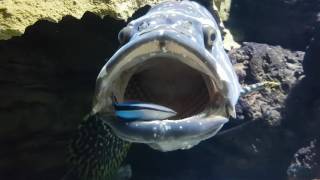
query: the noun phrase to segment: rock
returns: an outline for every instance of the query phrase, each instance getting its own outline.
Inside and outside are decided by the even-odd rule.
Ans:
[[[310,81],[311,82],[310,86],[320,89],[320,84],[315,82],[320,81],[320,70],[319,72],[320,62],[319,58],[320,56],[320,50],[319,52],[320,46],[320,23],[319,26],[315,31],[313,38],[311,38],[311,40],[310,44],[309,44],[306,52],[306,56],[303,62],[303,65],[306,76]]]
[[[19,36],[24,33],[25,29],[29,26],[40,20],[47,20],[53,22],[58,22],[65,16],[72,16],[76,18],[81,18],[86,11],[89,11],[103,17],[107,15],[117,18],[125,20],[131,16],[135,11],[141,7],[158,3],[165,0],[137,0],[133,1],[113,0],[106,1],[100,0],[96,1],[84,0],[69,0],[61,1],[57,0],[45,1],[36,1],[32,0],[28,1],[18,0],[4,0],[0,2],[0,40],[5,40],[15,36]],[[198,0],[207,6],[210,9],[216,9],[220,16],[224,20],[228,18],[231,0],[214,0],[214,4],[212,1],[206,1]],[[232,39],[229,33],[228,35],[228,39]],[[228,40],[229,44],[232,42]],[[214,8],[215,4],[218,5]]]
[[[224,34],[223,41],[224,48],[227,50],[230,50],[240,48],[240,44],[239,44],[234,40],[233,36],[230,31],[226,28],[223,29]]]
[[[227,21],[230,15],[230,10],[232,1],[230,0],[215,0],[215,4],[218,10],[219,14],[220,17],[222,21]]]
[[[82,119],[90,110],[96,77],[107,58],[111,56],[119,46],[116,34],[125,26],[125,21],[113,19],[108,16],[102,18],[92,13],[87,12],[80,20],[70,16],[66,16],[58,23],[42,20],[27,28],[26,32],[21,36],[4,41],[0,41],[1,62],[0,67],[0,82],[2,86],[0,92],[1,106],[0,147],[0,179],[42,179],[53,180],[60,179],[66,169],[66,147],[72,133]]]
[[[319,142],[316,141],[318,140],[312,140],[308,146],[300,148],[294,155],[294,157],[289,167],[288,168],[287,173],[290,180],[306,180],[318,178],[320,177],[320,149]]]
[[[300,51],[293,52],[282,48],[279,46],[270,46],[265,44],[251,43],[245,43],[242,48],[234,50],[229,53],[231,59],[234,63],[237,66],[241,65],[241,72],[239,76],[240,81],[243,85],[266,81],[275,81],[281,83],[281,88],[266,91],[262,91],[258,93],[251,94],[239,100],[247,104],[244,108],[248,111],[246,115],[252,120],[260,119],[264,119],[265,123],[270,126],[276,126],[281,124],[281,117],[280,112],[283,107],[284,109],[284,102],[286,97],[290,90],[303,75],[302,60],[304,53]]]
[[[275,45],[280,45],[286,48],[293,49],[304,50],[313,34],[314,29],[319,21],[320,4],[318,0],[311,0],[307,1],[303,0],[261,0],[257,1],[247,0],[234,0],[231,5],[230,12],[230,16],[227,22],[227,28],[231,30],[235,37],[237,42],[241,41],[260,42]]]
[[[0,39],[8,39],[14,36],[18,36],[24,33],[25,28],[33,24],[39,20],[47,20],[53,22],[59,22],[63,17],[68,15],[72,16],[76,18],[81,18],[86,11],[89,11],[103,17],[107,15],[111,16],[115,18],[126,19],[132,15],[134,11],[143,6],[147,4],[153,4],[164,0],[137,0],[133,1],[113,0],[106,1],[100,0],[95,1],[87,0],[67,0],[61,1],[57,0],[43,1],[37,1],[31,0],[27,1],[21,0],[2,0],[0,3]]]
[[[292,101],[288,101],[288,106],[292,106],[292,112],[288,112],[288,117],[296,119],[297,124],[294,125],[298,129],[307,133],[313,132],[317,136],[317,129],[315,125],[319,124],[319,101],[320,103],[319,93],[320,87],[318,82],[320,78],[320,74],[318,68],[320,65],[318,58],[319,58],[320,38],[320,29],[318,28],[310,44],[307,49],[305,57],[303,61],[303,68],[306,74],[305,78],[301,81],[290,95]],[[293,104],[298,101],[301,103],[303,108],[297,108],[299,107],[294,108]],[[295,112],[295,117],[290,113]],[[290,126],[293,128],[293,124]]]
[[[293,88],[288,97],[286,103],[286,110],[284,113],[284,125],[287,129],[295,134],[295,145],[293,148],[296,152],[287,171],[289,179],[320,179],[320,168],[319,164],[320,160],[320,154],[319,141],[320,133],[319,129],[320,125],[320,99],[319,92],[320,88],[319,83],[320,75],[318,69],[320,64],[319,63],[320,33],[320,29],[318,28],[306,52],[303,62],[303,66],[306,76]]]

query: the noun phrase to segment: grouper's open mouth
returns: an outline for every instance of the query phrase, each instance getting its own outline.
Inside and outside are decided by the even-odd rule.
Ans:
[[[170,30],[151,31],[146,35],[141,36],[138,40],[131,41],[120,49],[109,61],[100,72],[97,82],[99,93],[93,110],[99,113],[101,117],[113,111],[111,95],[115,95],[119,102],[134,100],[162,105],[170,108],[176,111],[177,115],[166,120],[139,121],[127,122],[120,121],[116,119],[112,120],[107,120],[108,125],[112,128],[115,134],[122,139],[132,142],[145,143],[156,149],[164,151],[189,148],[197,144],[201,141],[215,135],[228,120],[227,113],[230,108],[225,98],[223,82],[218,74],[216,65],[212,61],[215,57],[202,47],[198,45],[188,37],[181,37],[177,38],[177,33]],[[106,100],[101,101],[102,98]]]
[[[159,56],[150,59],[134,70],[132,70],[133,75],[130,78],[125,91],[123,99],[125,101],[131,101],[150,102],[168,107],[175,110],[177,112],[176,116],[169,118],[173,120],[180,120],[203,112],[208,105],[216,102],[210,102],[210,97],[209,92],[211,89],[210,81],[207,76],[196,70],[180,62],[172,57]],[[212,93],[211,96],[218,96],[214,99],[222,98],[217,94]]]

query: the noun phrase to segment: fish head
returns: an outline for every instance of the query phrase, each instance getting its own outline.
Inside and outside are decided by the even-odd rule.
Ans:
[[[96,83],[96,89],[93,106],[92,113],[99,114],[101,118],[113,113],[112,96],[116,97],[119,102],[134,100],[153,103],[168,107],[177,112],[176,116],[164,120],[140,121],[126,122],[106,119],[108,125],[113,129],[114,133],[122,139],[131,142],[148,144],[152,148],[162,151],[168,151],[191,148],[200,142],[215,135],[228,120],[230,116],[235,116],[234,108],[240,93],[239,82],[226,53],[223,48],[222,40],[219,28],[215,20],[205,8],[194,2],[184,1],[180,2],[166,2],[155,6],[145,15],[129,23],[119,34],[118,38],[122,46],[109,60],[100,71]]]

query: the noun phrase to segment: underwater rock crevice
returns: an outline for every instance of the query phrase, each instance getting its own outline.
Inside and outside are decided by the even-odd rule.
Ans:
[[[120,30],[126,23],[122,20],[117,20],[107,16],[103,18],[87,11],[81,19],[77,19],[71,16],[66,16],[58,23],[42,20],[27,28],[26,33],[21,36],[4,41],[0,41],[0,50],[1,58],[0,73],[1,91],[0,96],[2,100],[0,118],[2,119],[0,131],[0,142],[2,149],[0,159],[0,179],[60,179],[66,169],[66,146],[71,136],[72,132],[90,109],[96,76],[103,65],[119,46],[117,35]]]
[[[90,109],[96,76],[108,57],[111,57],[119,46],[117,35],[121,28],[127,25],[125,21],[106,16],[104,18],[87,11],[80,20],[70,16],[65,16],[58,23],[42,20],[27,28],[24,35],[0,42],[0,79],[1,87],[0,93],[1,103],[0,116],[2,120],[0,128],[0,146],[3,147],[0,153],[0,179],[60,179],[66,170],[65,159],[66,145],[73,131],[84,116]],[[297,84],[304,74],[301,64],[305,52],[287,50],[277,46],[255,43],[244,43],[243,47],[230,51],[229,55],[236,66],[241,67],[240,80],[242,84],[249,84],[265,80],[279,80],[282,84],[281,89],[267,90],[242,98],[238,105],[238,122],[232,120],[226,129],[246,121],[251,123],[230,134],[211,139],[190,150],[165,153],[156,152],[142,145],[134,146],[128,157],[127,161],[133,168],[133,179],[176,179],[221,179],[241,177],[248,179],[277,179],[287,179],[286,171],[289,166],[293,154],[308,140],[303,140],[307,132],[309,141],[317,135],[316,126],[301,121],[309,111],[299,109],[306,106],[311,101],[288,101],[287,93],[292,93],[291,100],[296,100],[297,95],[316,94],[317,90],[303,89],[298,90]],[[305,69],[307,79],[317,72]],[[304,66],[318,67],[315,60],[309,65]],[[313,109],[314,116],[309,118],[317,118],[315,109]],[[139,17],[148,7],[142,11],[135,17]],[[312,128],[301,129],[301,125]],[[319,104],[313,101],[314,108]],[[311,84],[315,81],[307,81]],[[286,116],[287,112],[292,116]],[[309,135],[306,130],[311,131]]]
[[[272,45],[277,45],[294,50],[300,50],[304,51],[313,35],[314,30],[319,22],[318,14],[320,11],[320,4],[318,0],[311,0],[307,1],[303,0],[262,0],[258,1],[246,0],[234,0],[231,2],[230,15],[228,21],[224,23],[229,30],[235,35],[235,41],[241,41],[266,43]]]
[[[293,147],[295,152],[292,156],[290,166],[288,166],[287,173],[290,178],[294,180],[307,179],[316,179],[320,177],[320,150],[319,141],[320,134],[319,130],[320,124],[320,99],[319,92],[320,88],[319,83],[320,75],[318,69],[320,65],[318,60],[319,56],[320,40],[320,26],[318,26],[308,47],[303,62],[303,68],[305,72],[305,77],[300,81],[297,84],[290,93],[286,102],[287,111],[285,113],[284,127],[294,135],[295,143]]]

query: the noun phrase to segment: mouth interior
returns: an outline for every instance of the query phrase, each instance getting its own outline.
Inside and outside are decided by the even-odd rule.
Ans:
[[[205,110],[205,108],[210,104],[210,95],[208,90],[213,88],[208,88],[210,82],[207,76],[202,73],[175,59],[166,57],[157,57],[144,62],[137,68],[130,70],[134,72],[130,78],[124,93],[124,101],[135,101],[148,102],[168,107],[176,111],[177,115],[170,119],[174,120],[186,118],[197,114]]]

